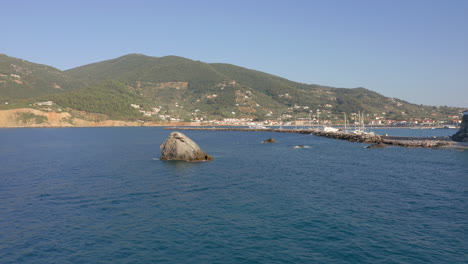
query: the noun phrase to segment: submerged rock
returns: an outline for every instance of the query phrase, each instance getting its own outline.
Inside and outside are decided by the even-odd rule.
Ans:
[[[274,143],[277,141],[273,138],[270,138],[266,140],[261,143]]]
[[[197,161],[208,161],[213,160],[213,157],[201,150],[201,149],[195,142],[185,135],[179,132],[172,132],[166,141],[160,146],[161,152],[161,160],[178,160],[194,162]]]
[[[377,148],[383,148],[387,147],[387,144],[383,143],[375,143],[377,144],[370,145],[365,148],[369,148],[372,149]]]
[[[291,147],[295,149],[304,148],[311,148],[309,146],[303,145],[298,145]]]

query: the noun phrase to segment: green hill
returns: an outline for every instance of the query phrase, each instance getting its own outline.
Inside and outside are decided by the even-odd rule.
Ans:
[[[8,100],[9,99],[28,98],[45,95],[66,92],[78,88],[83,87],[84,83],[55,68],[48,66],[34,63],[0,54],[0,99]]]
[[[420,106],[408,103],[397,99],[389,98],[363,88],[348,89],[298,83],[279,77],[265,73],[228,64],[215,63],[210,64],[174,56],[156,58],[138,54],[131,54],[119,58],[83,66],[67,71],[72,77],[91,83],[110,79],[119,81],[126,84],[133,91],[148,100],[147,104],[162,109],[164,113],[187,119],[195,116],[202,117],[246,117],[261,118],[278,117],[282,114],[287,113],[292,116],[305,116],[312,111],[314,115],[317,110],[324,113],[325,117],[341,115],[345,112],[349,113],[361,111],[368,113],[389,113],[395,118],[411,113],[416,116],[422,116],[426,114]]]
[[[152,57],[139,54],[131,54],[114,59],[82,66],[65,71],[4,56],[0,56],[0,71],[3,75],[0,98],[33,98],[30,100],[52,100],[61,107],[67,107],[86,112],[104,114],[111,118],[156,120],[173,118],[178,120],[230,118],[273,119],[281,116],[285,119],[319,114],[326,119],[342,119],[344,113],[364,112],[372,116],[382,115],[388,119],[400,119],[410,117],[419,118],[457,112],[452,108],[439,108],[416,105],[397,99],[386,97],[364,88],[347,89],[299,83],[269,74],[228,64],[216,63],[207,63],[174,56]],[[131,103],[140,107],[130,107]],[[17,79],[16,74],[22,76]]]
[[[103,81],[94,85],[81,89],[66,93],[50,95],[43,98],[49,100],[50,100],[61,106],[69,107],[69,108],[90,113],[97,113],[106,115],[108,118],[113,119],[134,120],[140,118],[141,113],[130,105],[141,102],[141,98],[132,92],[123,84],[116,81]]]

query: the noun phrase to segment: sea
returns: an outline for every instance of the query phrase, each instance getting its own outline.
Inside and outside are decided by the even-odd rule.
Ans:
[[[366,144],[323,138],[311,135],[267,132],[205,131],[182,131],[216,159],[210,162],[190,163],[178,161],[161,161],[159,147],[173,130],[166,130],[160,127],[113,127],[109,128],[26,128],[0,129],[0,263],[224,263],[468,263],[468,151],[396,147],[380,149],[366,149]],[[454,129],[419,130],[401,129],[379,129],[375,133],[399,136],[447,136],[456,133]],[[271,144],[260,143],[272,136],[278,142]],[[303,144],[305,148],[293,148]]]

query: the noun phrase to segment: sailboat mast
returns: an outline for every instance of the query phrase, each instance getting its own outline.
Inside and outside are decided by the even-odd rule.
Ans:
[[[362,131],[366,132],[366,124],[364,122],[365,117],[364,116],[364,112],[362,112]]]
[[[318,125],[320,128],[320,112],[318,112]]]
[[[344,127],[346,133],[347,131],[347,120],[346,113],[344,113]]]

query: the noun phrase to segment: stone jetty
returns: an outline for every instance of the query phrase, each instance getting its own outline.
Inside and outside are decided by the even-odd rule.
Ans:
[[[311,134],[318,136],[329,138],[344,140],[352,142],[369,143],[378,143],[382,142],[382,140],[381,136],[374,133],[361,132],[356,133],[352,133],[343,131],[333,132],[329,132],[317,130],[314,130]]]
[[[343,131],[333,132],[323,131],[319,129],[286,129],[264,128],[245,128],[215,127],[211,128],[201,127],[169,127],[164,129],[175,130],[187,130],[210,131],[238,131],[269,132],[290,133],[309,134],[318,136],[323,137],[336,139],[345,140],[353,142],[370,143],[378,143],[382,142],[382,138],[378,135],[373,133],[368,133],[364,132],[358,133],[348,133]]]
[[[389,145],[399,146],[408,147],[412,147],[433,148],[437,148],[449,145],[450,144],[448,141],[444,140],[430,140],[432,139],[424,140],[408,140],[402,139],[404,140],[394,139],[390,140],[386,139],[382,139],[382,143]]]
[[[376,144],[382,144],[407,147],[437,148],[444,147],[448,147],[452,146],[450,138],[434,138],[396,137],[381,136],[375,133],[361,132],[351,132],[339,131],[335,132],[329,131],[325,131],[316,128],[312,129],[293,129],[271,128],[249,128],[227,127],[176,127],[168,127],[164,129],[176,130],[187,130],[210,131],[236,131],[267,132],[290,133],[309,134],[328,138],[344,140],[354,142]]]

